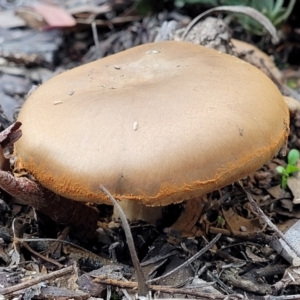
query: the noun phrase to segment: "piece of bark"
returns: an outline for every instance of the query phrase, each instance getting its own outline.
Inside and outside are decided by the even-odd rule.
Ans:
[[[0,170],[0,187],[8,193],[16,198],[19,203],[32,206],[39,211],[47,215],[56,222],[60,224],[70,225],[72,228],[76,229],[76,234],[82,237],[89,238],[93,237],[96,232],[98,216],[98,211],[82,202],[77,202],[60,196],[52,192],[41,185],[25,177],[15,177],[10,173],[6,171]]]
[[[65,300],[69,299],[78,300],[84,300],[89,299],[90,295],[81,291],[71,291],[67,289],[63,288],[49,286],[47,287],[42,287],[41,290],[40,294],[38,295],[39,299],[54,300]]]

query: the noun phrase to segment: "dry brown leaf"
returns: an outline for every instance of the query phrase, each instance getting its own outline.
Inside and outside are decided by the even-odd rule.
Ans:
[[[254,219],[247,219],[242,217],[237,214],[231,208],[228,210],[222,210],[223,215],[226,222],[227,227],[232,231],[232,233],[236,232],[240,232],[240,231],[245,229],[247,233],[251,234],[256,232],[261,231],[262,227],[259,221],[260,220],[256,218]]]
[[[287,197],[289,196],[285,190],[281,188],[281,186],[279,185],[277,185],[272,187],[268,189],[267,188],[268,193],[275,199],[277,199]]]
[[[177,220],[171,227],[171,229],[181,233],[182,236],[188,236],[195,235],[197,231],[196,224],[200,217],[201,216],[204,205],[204,201],[200,198],[196,198],[191,201],[187,201],[185,204],[184,210],[181,215]]]
[[[252,252],[253,251],[249,248],[251,247],[246,247],[246,251],[245,251],[248,257],[249,258],[255,263],[257,263],[268,262],[269,260],[258,256]]]

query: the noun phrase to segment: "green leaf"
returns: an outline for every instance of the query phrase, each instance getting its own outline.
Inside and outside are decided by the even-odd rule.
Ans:
[[[290,0],[288,6],[285,11],[285,12],[281,17],[276,20],[276,23],[278,23],[273,25],[276,25],[286,20],[290,15],[293,9],[296,2],[296,0]]]
[[[258,9],[260,11],[269,12],[273,10],[274,4],[274,0],[253,0],[253,3]],[[254,3],[256,2],[256,4],[255,4]]]
[[[185,4],[186,3],[182,0],[175,0],[175,6],[179,8],[183,7]]]
[[[196,4],[200,4],[213,6],[217,6],[218,4],[218,0],[175,0],[175,6],[180,7],[178,8],[182,7],[187,4],[191,5]]]
[[[251,1],[249,0],[244,0],[242,4],[241,5],[241,0],[220,0],[220,4],[223,5],[240,5],[249,6]]]
[[[277,166],[276,169],[276,171],[280,174],[285,174],[286,172],[285,173],[285,168],[281,166]]]
[[[293,165],[288,164],[286,168],[285,167],[285,172],[288,174],[295,173],[293,172],[298,172],[300,169],[297,167]]]
[[[279,13],[280,15],[281,10],[282,12],[283,10],[284,1],[282,0],[276,0],[273,7],[271,12],[270,13],[270,17],[271,15],[274,19]]]
[[[282,176],[282,180],[281,185],[283,189],[286,189],[287,185],[287,181],[288,177],[284,176]]]
[[[299,159],[300,155],[298,150],[294,149],[292,149],[288,154],[288,164],[291,165],[295,165]]]
[[[286,83],[288,86],[289,87],[293,89],[296,89],[298,86],[298,78],[290,78],[288,79],[287,79]]]

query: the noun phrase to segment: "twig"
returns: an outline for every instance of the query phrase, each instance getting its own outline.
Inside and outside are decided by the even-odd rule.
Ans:
[[[50,258],[48,258],[45,256],[35,251],[25,242],[24,241],[21,245],[33,254],[41,259],[53,264],[60,268],[62,268],[65,266],[56,261]]]
[[[285,270],[289,267],[285,264],[276,264],[274,265],[268,265],[265,267],[258,269],[254,271],[254,274],[260,278],[263,277],[273,276],[276,275],[280,275],[284,274]]]
[[[261,219],[283,240],[296,255],[300,258],[300,253],[285,237],[281,231],[274,225],[264,213],[256,202],[251,196],[244,188],[240,182],[239,181],[237,187],[246,195],[249,201],[253,206]]]
[[[220,276],[222,280],[226,281],[227,285],[246,292],[255,293],[255,294],[264,295],[272,294],[273,291],[272,286],[267,283],[262,282],[258,284],[257,282],[252,279],[247,279],[246,277],[242,277],[230,270],[223,270],[223,271]]]
[[[191,263],[202,255],[209,249],[220,239],[221,235],[221,233],[220,233],[216,235],[213,240],[212,240],[204,247],[197,253],[182,264],[176,268],[169,272],[161,276],[147,281],[147,283],[151,283],[162,279],[169,276],[175,272],[183,268]]]
[[[264,297],[265,300],[299,300],[300,298],[300,294],[296,294],[298,295],[292,295],[276,296],[271,296],[269,295]]]
[[[142,19],[142,16],[138,15],[137,16],[133,16],[115,17],[110,20],[104,20],[98,19],[93,21],[97,26],[101,26],[105,27],[110,26],[122,24],[130,22],[139,21]],[[88,19],[86,18],[79,18],[75,21],[79,24],[88,24],[88,25],[92,22]]]
[[[11,145],[21,137],[22,133],[20,129],[20,128],[22,124],[21,122],[15,122],[0,133],[0,146],[1,144],[2,148],[5,148]]]
[[[15,237],[15,239],[16,241],[21,243],[28,242],[53,242],[62,243],[68,245],[69,245],[86,253],[89,255],[94,257],[97,256],[102,263],[105,264],[110,264],[111,262],[112,261],[108,259],[100,256],[80,246],[68,241],[64,240],[55,239],[47,238],[38,238],[34,239],[28,238],[19,238]]]
[[[73,247],[86,252],[94,255],[94,253],[78,245],[68,241],[64,240],[48,238],[19,238],[15,237],[15,239],[16,241],[21,243],[28,242],[54,242],[63,243],[68,245],[73,246]]]
[[[145,275],[141,267],[135,248],[134,243],[129,224],[128,223],[127,219],[122,209],[118,203],[105,187],[102,184],[100,187],[102,191],[106,194],[115,207],[119,215],[122,222],[123,227],[127,242],[131,257],[134,268],[136,273],[138,285],[138,295],[141,296],[147,296],[149,292],[149,289],[147,284],[146,281]]]
[[[234,291],[222,281],[219,277],[214,275],[213,273],[208,270],[207,273],[207,277],[213,280],[219,285],[222,290],[223,291],[228,294],[234,294]]]
[[[74,267],[73,265],[50,273],[48,274],[42,275],[38,277],[32,279],[13,286],[1,289],[0,290],[0,295],[5,295],[24,289],[30,287],[39,283],[64,276],[75,272]]]
[[[215,234],[220,233],[224,236],[232,237],[235,238],[240,239],[245,241],[257,243],[261,245],[269,244],[272,240],[272,236],[265,234],[262,232],[256,232],[252,233],[244,232],[236,232],[238,231],[231,232],[231,231],[227,229],[214,227],[210,227],[209,229],[209,233]]]
[[[97,55],[97,58],[99,58],[100,48],[99,40],[98,35],[97,29],[95,21],[94,20],[91,24],[93,36],[94,41]]]
[[[208,293],[203,293],[198,291],[194,289],[181,289],[158,285],[150,285],[150,289],[154,291],[156,291],[164,293],[168,293],[173,295],[176,294],[180,294],[194,296],[199,297],[202,299],[212,299],[219,300],[224,299],[228,296],[218,294]],[[103,284],[108,285],[116,286],[122,288],[135,289],[138,287],[138,283],[134,282],[122,281],[112,279],[102,278],[97,277],[92,281],[94,282]],[[233,296],[235,295],[231,295],[229,296]]]

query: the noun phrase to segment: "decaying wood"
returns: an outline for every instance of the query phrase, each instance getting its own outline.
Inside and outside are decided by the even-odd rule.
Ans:
[[[243,290],[255,293],[262,295],[268,294],[272,294],[272,289],[271,285],[263,283],[258,284],[257,282],[253,282],[253,281],[242,277],[228,270],[226,270],[221,274],[221,279],[225,281],[229,284],[234,286],[235,287],[240,288]]]
[[[255,271],[255,274],[259,277],[264,277],[278,275],[282,275],[288,267],[288,265],[284,264],[275,264],[273,265],[269,265],[263,268],[261,268]]]

